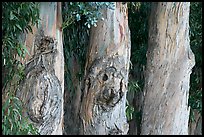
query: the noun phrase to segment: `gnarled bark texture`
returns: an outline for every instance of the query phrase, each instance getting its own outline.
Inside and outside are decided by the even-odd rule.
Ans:
[[[85,70],[85,77],[83,87],[81,108],[80,109],[80,117],[82,120],[82,127],[81,134],[127,134],[128,129],[128,125],[126,119],[125,109],[129,67],[130,55],[130,34],[128,24],[127,5],[120,2],[115,3],[115,10],[107,9],[103,10],[104,21],[100,21],[97,23],[97,27],[92,27],[90,37],[90,42],[86,65]]]
[[[189,10],[190,2],[160,2],[158,3],[152,3],[152,7],[151,12],[149,23],[149,36],[147,58],[147,63],[144,92],[144,105],[142,119],[142,123],[141,134],[145,135],[154,134],[161,135],[166,134],[173,135],[184,134],[188,134],[188,126],[189,114],[190,108],[188,107],[189,85],[191,70],[195,63],[194,55],[190,49],[189,40]]]
[[[41,2],[40,5],[40,22],[38,28],[33,27],[33,34],[29,33],[24,35],[25,36],[23,40],[25,43],[31,55],[26,57],[25,80],[21,81],[19,89],[16,94],[25,104],[25,113],[29,118],[30,122],[34,124],[38,129],[39,133],[43,135],[62,134],[63,107],[64,75],[64,59],[63,55],[62,32],[60,29],[62,21],[61,16],[61,3],[52,2],[46,3]]]

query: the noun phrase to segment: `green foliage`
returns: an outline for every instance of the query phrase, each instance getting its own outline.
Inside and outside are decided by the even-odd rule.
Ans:
[[[129,20],[128,20],[131,33],[131,61],[133,65],[133,72],[135,68],[135,64],[139,64],[139,67],[142,72],[143,68],[146,64],[146,53],[148,45],[147,46],[148,36],[148,17],[150,9],[150,3],[146,2],[144,3],[136,4],[139,2],[137,2],[133,5],[128,5],[129,8],[128,11]]]
[[[194,119],[193,110],[194,109],[198,110],[202,116],[202,2],[191,2],[190,9],[190,16],[189,20],[190,30],[190,45],[192,50],[195,55],[195,59],[196,63],[192,71],[190,82],[190,89],[189,104],[191,107],[190,120],[192,120]]]
[[[71,24],[76,20],[77,21],[82,20],[80,19],[85,18],[86,20],[87,21],[83,24],[86,25],[89,29],[92,26],[97,26],[97,21],[101,19],[103,20],[102,13],[101,14],[101,9],[106,8],[114,9],[114,3],[112,2],[65,2],[63,5],[63,15],[65,20],[62,26],[63,29],[70,25]]]
[[[137,104],[130,104],[128,100],[126,102],[126,114],[128,121],[132,120],[134,118],[138,124],[139,122],[140,124],[141,116],[141,111],[139,111],[139,108],[134,108],[133,105],[135,106]],[[140,93],[141,95],[142,90],[140,86],[139,85],[143,86],[141,85],[143,84],[139,83],[139,81],[132,79],[131,79],[128,84],[128,94],[132,95],[131,96],[131,97],[135,97],[139,95]],[[130,98],[129,100],[131,100]]]
[[[142,91],[141,90],[141,89],[138,84],[138,81],[130,80],[128,84],[128,95],[129,93],[131,97],[134,97],[135,95],[136,94]],[[126,116],[128,121],[129,121],[136,117],[134,114],[136,110],[133,106],[133,104],[130,104],[128,100],[132,100],[127,97],[126,104]]]
[[[128,92],[133,92],[137,93],[142,91],[141,87],[139,86],[139,82],[134,80],[130,80],[132,81],[129,81],[128,86]]]
[[[84,25],[84,19],[80,20],[81,21],[76,22],[65,29],[64,30],[64,39],[66,39],[66,41],[64,41],[64,52],[65,70],[65,86],[68,86],[70,91],[74,91],[73,85],[74,83],[73,78],[77,78],[80,82],[83,78],[84,74],[85,63],[86,59],[86,54],[89,37],[89,32],[88,28]],[[73,68],[76,67],[74,71],[78,73],[73,73]],[[70,96],[72,96],[72,93],[70,93]]]
[[[133,119],[133,117],[134,111],[135,111],[133,106],[129,104],[128,100],[126,100],[126,113],[127,121],[129,121]]]
[[[195,67],[202,67],[202,2],[191,2],[190,9],[190,15],[189,19],[190,29],[190,42],[191,48],[195,54],[196,63],[199,63],[195,65],[197,66]]]
[[[28,3],[24,2],[3,2],[2,5],[2,30],[3,34],[2,41],[2,68],[3,68],[8,71],[7,72],[7,76],[3,78],[3,87],[5,87],[8,82],[13,78],[14,74],[19,72],[19,64],[21,64],[20,59],[23,59],[28,51],[27,51],[25,46],[19,41],[19,36],[24,32],[32,32],[31,26],[36,24],[37,22],[38,24],[39,17],[38,6],[37,4],[32,2]],[[17,61],[17,56],[21,58],[18,60]]]
[[[84,76],[84,71],[86,59],[86,54],[88,46],[89,38],[89,28],[92,26],[96,26],[97,21],[104,18],[101,12],[101,9],[106,8],[114,9],[114,5],[113,2],[63,2],[62,5],[62,12],[63,22],[62,27],[63,29],[64,39],[66,39],[64,42],[64,48],[65,70],[65,83],[69,88],[73,90],[73,86],[72,79],[73,78],[77,77],[80,82]],[[70,71],[72,69],[73,65],[74,57],[78,67],[78,75],[77,73],[75,77]]]
[[[23,114],[22,109],[23,111],[23,105],[21,101],[16,97],[9,92],[8,98],[4,104],[3,103],[2,110],[2,134],[7,135],[23,135],[34,134],[38,134],[36,128],[31,125],[33,124],[28,124],[28,119],[23,117],[22,114]]]
[[[25,57],[28,52],[26,48],[22,43],[19,38],[22,33],[27,32],[32,32],[32,26],[38,23],[39,19],[39,15],[38,4],[33,2],[25,3],[27,2],[2,2],[2,35],[3,33],[2,40],[2,73],[3,75],[2,79],[2,83],[4,94],[9,94],[5,100],[2,104],[3,105],[2,112],[2,133],[6,135],[23,134],[36,134],[35,129],[31,124],[28,124],[26,118],[22,116],[22,105],[20,99],[16,98],[14,94],[18,84],[19,86],[19,81],[23,79],[24,75],[24,66],[21,62]]]
[[[127,121],[135,120],[134,121],[139,124],[136,125],[138,125],[137,130],[138,128],[138,135],[140,132],[140,126],[139,126],[141,122],[142,116],[142,112],[139,107],[138,105],[140,104],[135,104],[134,100],[132,104],[129,103],[128,98],[126,101],[126,113]],[[131,96],[135,98],[136,97],[140,95],[141,93],[142,95],[142,90],[140,86],[139,85],[143,86],[142,85],[142,84],[135,80],[130,80],[128,84],[128,92],[129,96]],[[130,98],[129,100],[131,100]]]
[[[144,78],[143,74],[146,64],[146,54],[148,45],[147,40],[148,42],[148,17],[150,9],[150,3],[146,2],[142,3],[143,2],[129,2],[128,5],[128,19],[131,35],[131,57],[130,59],[132,64],[133,64],[131,69],[130,67],[130,78],[129,78],[127,98],[132,102],[133,97],[134,98],[139,98],[137,97],[141,94],[144,84]],[[138,123],[137,125],[138,133],[138,135],[140,131],[140,127],[142,112],[135,105],[139,105],[138,104],[134,104],[134,108],[132,103],[127,103],[126,106],[126,115],[129,121],[133,119]]]
[[[142,3],[140,2],[127,2],[128,8],[130,12],[131,10],[131,13],[135,13],[135,12],[139,11]]]

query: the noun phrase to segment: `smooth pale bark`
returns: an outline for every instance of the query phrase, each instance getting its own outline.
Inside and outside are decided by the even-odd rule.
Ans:
[[[144,105],[142,119],[142,123],[141,134],[146,135],[152,134],[161,135],[167,134],[172,135],[177,135],[188,134],[188,128],[189,114],[190,108],[188,107],[189,85],[191,70],[195,63],[194,55],[190,49],[189,40],[189,10],[190,2],[160,2],[158,3],[152,3],[152,7],[151,12],[149,23],[149,37],[148,44],[147,61],[147,65],[145,77],[144,98]]]
[[[31,56],[26,56],[26,60],[25,62],[26,66],[25,71],[25,80],[21,81],[19,90],[17,92],[17,96],[22,99],[25,105],[25,116],[29,116],[29,122],[33,123],[38,129],[39,133],[43,135],[58,134],[58,135],[62,134],[63,122],[63,105],[64,83],[64,62],[63,49],[62,36],[61,25],[62,21],[61,14],[61,3],[53,2],[42,2],[39,7],[40,17],[41,20],[38,27],[33,26],[33,34],[24,34],[22,38]]]
[[[128,20],[127,5],[120,2],[117,2],[114,10],[108,9],[104,9],[103,12],[104,21],[100,21],[97,23],[97,27],[92,27],[90,37],[90,42],[86,65],[85,70],[85,77],[83,87],[81,108],[80,109],[80,117],[82,120],[82,129],[80,134],[106,134],[104,135],[113,134],[127,134],[128,128],[125,111],[128,77],[130,57],[130,34],[128,24]]]

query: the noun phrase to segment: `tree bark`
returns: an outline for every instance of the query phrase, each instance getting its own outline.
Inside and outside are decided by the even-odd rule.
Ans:
[[[128,24],[127,5],[120,2],[117,2],[114,10],[108,9],[103,10],[104,21],[100,21],[97,23],[97,27],[92,27],[90,37],[90,42],[86,65],[85,68],[85,77],[83,87],[81,108],[80,109],[80,117],[82,120],[82,127],[81,134],[127,134],[128,129],[128,125],[126,119],[125,109],[129,67],[130,57],[130,34]]]
[[[89,41],[89,32],[87,26],[84,25],[85,21],[86,20],[79,20],[81,21],[75,23],[71,25],[68,29],[64,30],[64,36],[66,37],[66,41],[64,41],[65,47],[64,45],[65,69],[65,82],[64,89],[65,87],[64,96],[64,129],[63,134],[68,135],[76,135],[80,134],[80,127],[81,123],[80,119],[79,114],[81,99],[81,86],[85,61],[85,55],[81,53],[86,53],[87,46]],[[70,50],[70,47],[74,47],[74,48]],[[69,47],[67,46],[65,45],[69,45]],[[82,62],[82,58],[84,58],[83,60]]]
[[[202,135],[202,115],[195,109],[190,110],[194,112],[191,112],[195,114],[194,115],[195,119],[194,120],[196,121],[190,121],[189,124],[189,135]]]
[[[25,79],[21,81],[19,89],[16,94],[24,102],[25,106],[25,113],[24,115],[29,117],[29,122],[33,123],[37,127],[38,131],[41,135],[62,134],[63,122],[63,105],[64,83],[64,61],[63,50],[62,35],[61,26],[62,22],[61,13],[61,3],[51,2],[48,3],[42,2],[39,7],[40,17],[41,20],[38,27],[33,26],[33,34],[25,34],[23,40],[29,51],[32,56],[26,56]]]
[[[76,55],[73,53],[69,58],[69,64],[66,64],[70,67],[68,68],[71,74],[65,74],[71,76],[66,76],[70,78],[70,80],[66,82],[65,86],[64,109],[64,129],[63,134],[68,135],[78,135],[80,132],[80,126],[81,122],[79,116],[80,105],[81,89],[81,82],[77,76],[77,75],[79,72],[79,63],[77,59],[77,55]]]
[[[188,107],[189,85],[191,70],[195,63],[194,55],[190,49],[189,40],[189,10],[190,2],[160,2],[158,3],[152,3],[152,7],[149,22],[149,38],[148,42],[147,63],[144,92],[144,104],[142,118],[142,123],[141,134],[145,135],[154,134],[160,135],[167,134],[175,135],[176,134],[188,134],[188,124],[190,107]]]

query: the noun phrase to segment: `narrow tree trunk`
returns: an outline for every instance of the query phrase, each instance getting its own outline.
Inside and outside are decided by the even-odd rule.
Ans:
[[[196,110],[192,109],[191,111],[194,111],[191,113],[194,113],[195,120],[194,118],[195,121],[190,121],[189,124],[189,135],[202,135],[202,115]]]
[[[31,55],[26,57],[25,79],[21,82],[19,90],[17,92],[17,96],[21,98],[25,105],[25,115],[29,117],[31,123],[33,123],[38,129],[39,133],[43,135],[58,134],[62,134],[63,106],[64,77],[64,60],[63,53],[62,32],[60,28],[62,23],[61,14],[61,3],[52,2],[46,3],[41,2],[40,5],[40,22],[38,28],[33,27],[33,34],[30,33],[25,35],[25,43]]]
[[[64,129],[63,134],[68,135],[76,135],[80,134],[80,128],[81,122],[79,116],[81,97],[81,85],[83,73],[85,61],[85,57],[84,59],[81,59],[85,56],[81,53],[86,53],[87,46],[89,41],[89,32],[87,26],[84,25],[85,21],[84,20],[80,20],[80,21],[75,23],[75,24],[70,25],[68,29],[64,30],[64,35],[66,38],[65,45],[69,45],[69,48],[68,46],[64,46],[65,64],[65,84],[64,89],[65,87],[64,96]],[[74,47],[74,48],[70,50],[70,47]]]
[[[68,80],[65,85],[65,89],[64,108],[64,112],[65,110],[64,117],[64,129],[63,134],[68,135],[78,135],[80,131],[80,123],[79,114],[80,106],[81,88],[81,82],[77,76],[78,75],[80,71],[79,70],[80,68],[79,63],[77,57],[77,55],[72,54],[69,58],[69,62],[67,62],[69,66],[70,67],[66,69],[69,69],[70,74],[65,74],[67,75],[71,75],[66,77],[70,78],[72,78]]]
[[[158,3],[152,3],[152,7],[151,12],[149,23],[149,36],[147,58],[147,64],[145,81],[144,94],[144,105],[142,119],[142,125],[141,134],[145,135],[154,134],[169,134],[173,135],[178,134],[188,134],[188,128],[189,112],[190,108],[188,107],[189,85],[191,70],[195,63],[194,55],[190,49],[189,40],[189,10],[190,2],[160,2]]]
[[[81,130],[81,134],[127,134],[128,129],[128,125],[126,119],[125,109],[128,78],[130,55],[130,34],[128,26],[128,20],[127,5],[120,2],[117,2],[114,10],[108,9],[103,10],[104,21],[98,21],[97,27],[93,27],[91,30],[90,42],[86,65],[85,70],[85,78],[83,87],[82,98],[82,102],[80,112],[80,116],[83,122],[82,121],[83,130]]]
[[[194,135],[202,135],[202,117],[201,114],[196,124],[196,127],[194,131]]]

